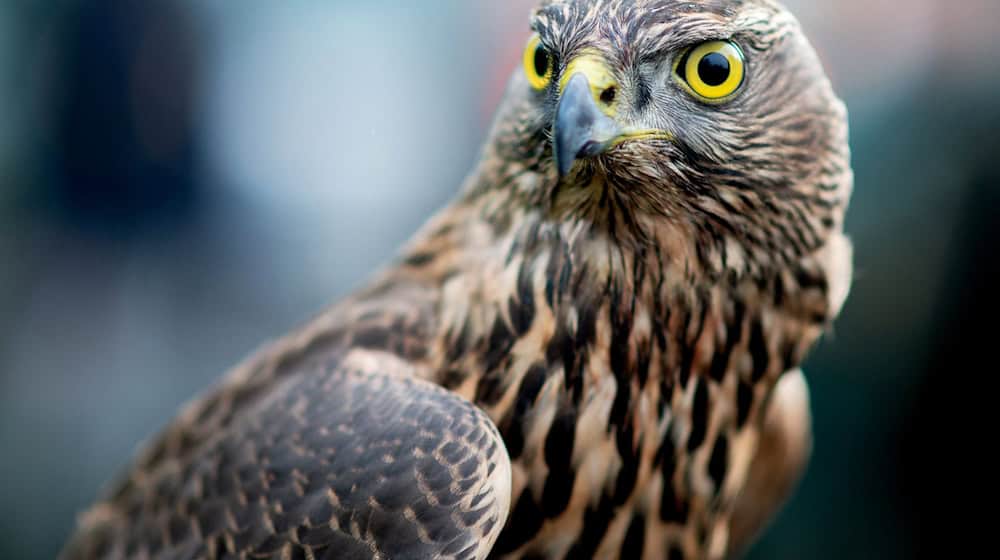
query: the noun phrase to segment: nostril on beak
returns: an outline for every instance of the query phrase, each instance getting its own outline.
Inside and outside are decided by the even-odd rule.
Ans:
[[[610,86],[601,92],[600,97],[601,102],[607,105],[611,105],[614,101],[616,97],[617,92],[615,86]]]

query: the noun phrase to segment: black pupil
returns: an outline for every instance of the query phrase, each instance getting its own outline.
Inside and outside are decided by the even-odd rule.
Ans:
[[[534,68],[537,75],[543,77],[546,75],[549,69],[549,57],[545,48],[540,45],[536,49],[534,55]]]
[[[698,68],[699,77],[707,86],[718,86],[726,82],[730,75],[730,65],[728,60],[724,55],[714,52],[706,55],[699,61]]]

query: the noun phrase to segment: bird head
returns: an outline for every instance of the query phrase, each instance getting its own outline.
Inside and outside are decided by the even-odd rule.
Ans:
[[[836,97],[816,55],[794,17],[782,6],[770,0],[547,0],[535,10],[521,68],[516,71],[498,116],[490,146],[510,178],[490,183],[518,192],[518,198],[563,218],[617,224],[620,233],[642,238],[661,223],[689,224],[694,235],[734,240],[736,246],[791,257],[819,248],[830,232],[840,228],[851,185],[845,106]]]

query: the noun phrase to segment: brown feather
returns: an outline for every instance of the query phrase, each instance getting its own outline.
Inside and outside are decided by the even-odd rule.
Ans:
[[[357,292],[240,365],[216,388],[190,406],[141,454],[127,476],[89,516],[75,542],[86,542],[94,526],[133,515],[129,505],[156,503],[155,483],[185,484],[169,472],[204,467],[216,445],[258,420],[259,407],[278,391],[336,371],[343,357],[362,350],[404,361],[408,374],[440,386],[485,412],[501,434],[511,462],[510,515],[491,553],[493,557],[721,558],[749,542],[784,497],[803,465],[801,453],[784,455],[797,428],[808,430],[775,388],[795,370],[841,309],[851,282],[851,247],[841,229],[852,186],[845,111],[793,16],[771,0],[549,0],[540,5],[531,23],[559,65],[586,49],[600,54],[621,84],[616,119],[668,131],[672,139],[625,142],[559,176],[551,156],[554,90],[535,91],[516,73],[476,167],[459,197],[413,237],[398,259]],[[675,83],[671,62],[692,45],[712,38],[736,41],[747,55],[748,77],[740,93],[724,104],[701,104]],[[304,402],[338,407],[338,395],[316,393]],[[280,533],[291,548],[300,545],[292,534]]]

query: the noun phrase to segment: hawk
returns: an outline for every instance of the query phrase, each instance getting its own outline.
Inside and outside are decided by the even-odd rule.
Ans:
[[[368,284],[238,365],[152,439],[101,501],[85,513],[62,555],[68,560],[98,558],[607,558],[722,559],[742,552],[793,490],[812,448],[808,389],[799,365],[838,314],[849,292],[853,250],[842,229],[852,185],[846,113],[794,16],[772,0],[543,0],[531,16],[531,36],[475,167],[452,203],[435,215]]]

